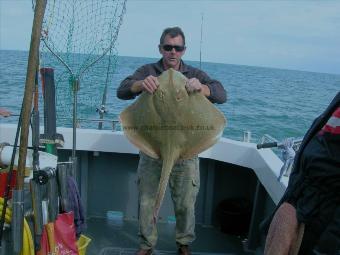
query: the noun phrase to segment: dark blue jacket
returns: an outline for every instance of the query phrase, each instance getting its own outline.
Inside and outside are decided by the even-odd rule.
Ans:
[[[327,122],[335,110],[336,108],[340,106],[340,93],[339,91],[327,108],[319,117],[315,119],[312,125],[305,135],[301,144],[298,152],[295,157],[293,168],[293,170],[290,176],[289,183],[287,189],[278,206],[283,202],[281,201],[286,201],[286,197],[290,196],[292,191],[293,193],[295,188],[304,176],[305,172],[300,169],[301,154],[302,155],[307,145],[311,140],[322,128]]]
[[[313,228],[313,232],[321,234],[326,228],[329,222],[329,229],[336,238],[340,239],[340,205],[338,199],[340,199],[339,189],[338,191],[340,176],[340,166],[334,165],[331,166],[334,173],[339,171],[335,178],[327,176],[327,166],[324,175],[324,179],[338,183],[334,186],[337,187],[336,191],[332,190],[330,192],[323,190],[319,192],[312,193],[319,188],[315,183],[310,183],[308,179],[308,174],[305,166],[306,164],[305,154],[313,153],[313,147],[315,142],[315,138],[317,134],[327,122],[332,115],[336,108],[340,106],[340,93],[339,91],[327,108],[319,117],[315,119],[312,125],[305,135],[295,158],[292,172],[289,181],[288,186],[284,194],[271,216],[264,221],[261,226],[263,230],[268,231],[270,223],[277,209],[285,202],[292,204],[297,210],[297,217],[300,223],[301,221]],[[336,153],[338,156],[340,148],[340,144],[337,144]],[[328,202],[328,196],[332,199],[332,203]],[[325,169],[322,166],[320,173]],[[313,212],[318,211],[314,216]],[[328,189],[327,185],[322,184]],[[322,197],[318,195],[322,193]],[[313,188],[314,191],[310,192]]]

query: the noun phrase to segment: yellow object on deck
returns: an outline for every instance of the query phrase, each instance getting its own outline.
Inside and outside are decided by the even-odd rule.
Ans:
[[[86,250],[88,245],[91,241],[92,240],[88,237],[84,235],[81,235],[78,240],[77,243],[77,244],[79,255],[86,255]]]
[[[30,228],[25,218],[24,217],[24,222],[23,241],[23,246],[20,254],[23,255],[35,255],[34,248],[33,238],[31,233]],[[5,222],[10,225],[12,217],[12,213],[11,209],[7,207],[5,213]],[[0,211],[2,211],[4,204],[4,200],[1,196],[0,198]]]

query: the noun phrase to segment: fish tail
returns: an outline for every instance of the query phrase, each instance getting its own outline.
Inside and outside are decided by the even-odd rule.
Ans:
[[[165,153],[165,158],[164,156],[163,162],[160,180],[156,199],[154,208],[153,217],[153,223],[155,224],[157,221],[158,216],[161,205],[164,198],[171,171],[174,165],[175,160],[177,159],[177,155],[174,153]]]

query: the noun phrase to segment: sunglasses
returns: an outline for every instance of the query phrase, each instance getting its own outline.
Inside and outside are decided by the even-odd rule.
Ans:
[[[175,49],[176,52],[182,52],[185,48],[185,46],[175,45],[169,45],[165,44],[167,45],[162,45],[163,50],[167,51],[168,51],[168,52],[173,50],[171,49]]]

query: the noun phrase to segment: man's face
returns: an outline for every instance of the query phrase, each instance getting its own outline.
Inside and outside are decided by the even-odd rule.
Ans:
[[[171,38],[171,36],[170,35],[166,35],[164,39],[164,40],[163,44],[159,46],[159,50],[163,57],[163,62],[165,70],[166,69],[173,68],[178,71],[180,64],[181,58],[184,54],[185,53],[185,49],[182,36],[179,35],[175,37]],[[171,47],[171,46],[175,46],[176,47]]]

